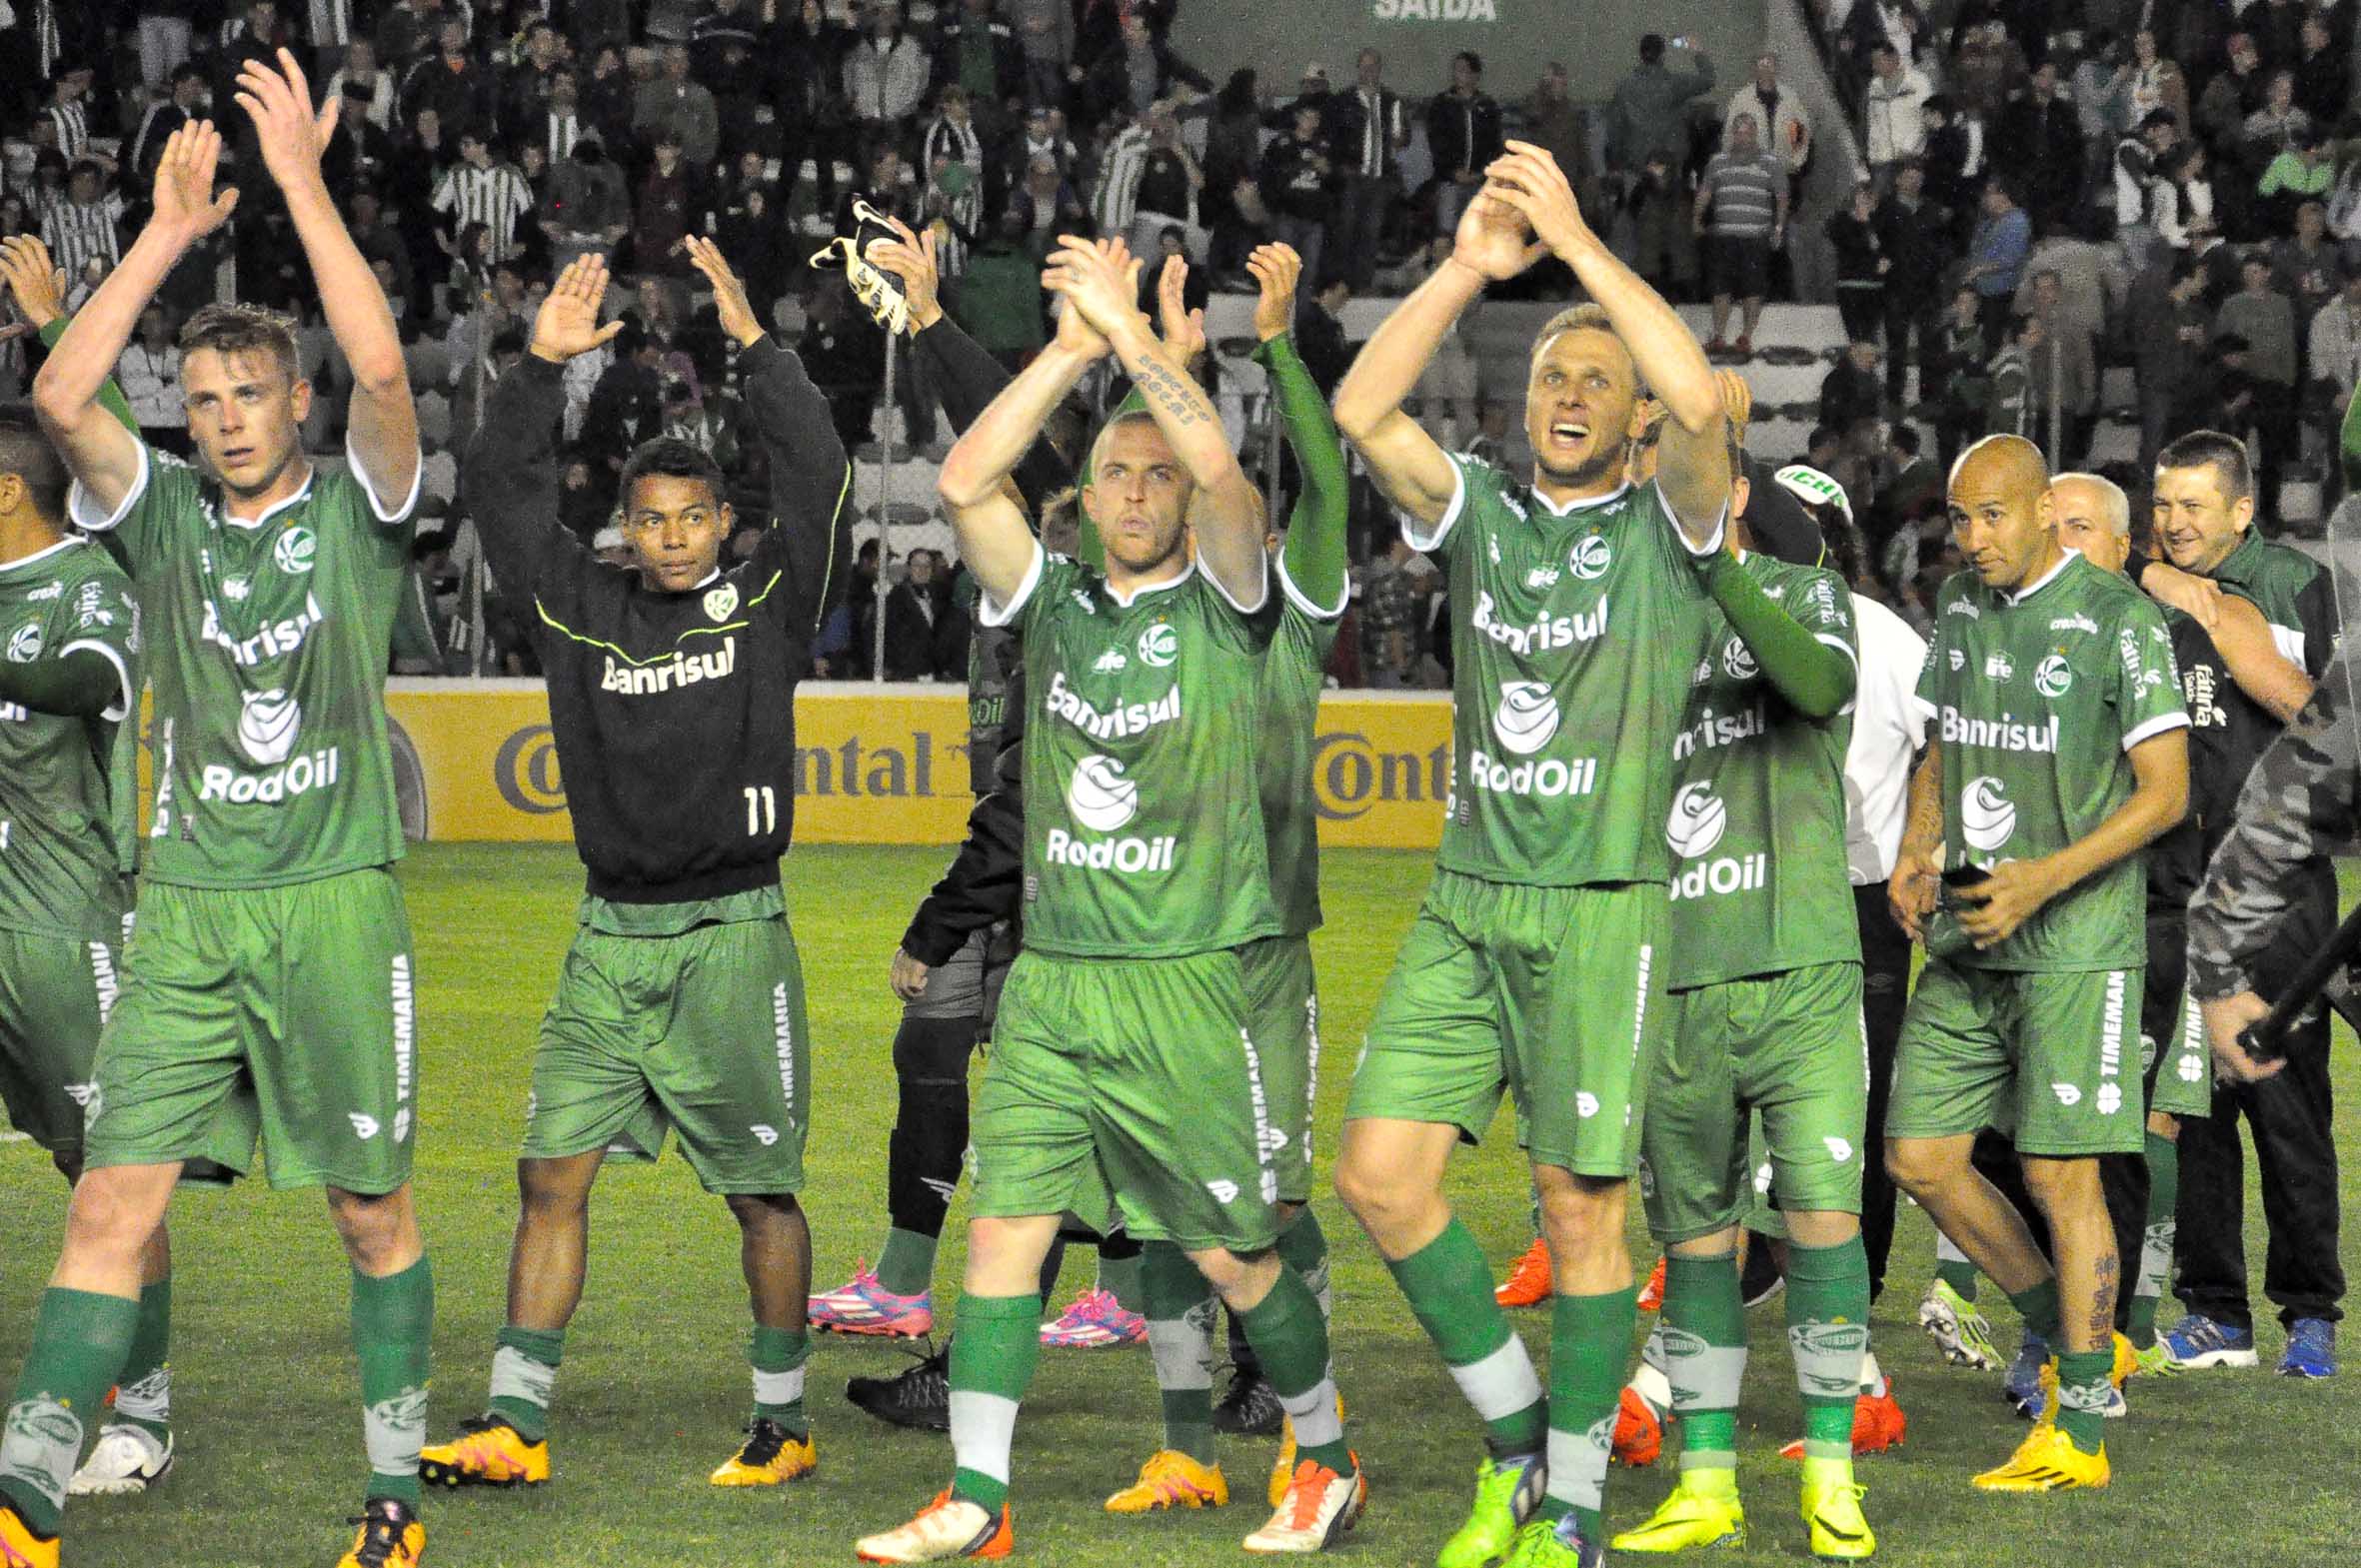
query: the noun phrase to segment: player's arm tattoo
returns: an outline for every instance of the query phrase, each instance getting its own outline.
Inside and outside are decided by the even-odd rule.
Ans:
[[[1145,396],[1158,405],[1182,429],[1202,422],[1207,412],[1201,392],[1161,361],[1146,358],[1136,372],[1136,382]]]

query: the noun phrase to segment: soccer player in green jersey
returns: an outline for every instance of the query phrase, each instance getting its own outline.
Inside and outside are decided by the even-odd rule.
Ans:
[[[1122,244],[1063,238],[1043,282],[1065,305],[1057,338],[961,437],[939,483],[982,593],[981,617],[1021,629],[1029,700],[1040,708],[1025,737],[1025,946],[1008,977],[973,1129],[977,1187],[950,1376],[956,1471],[951,1485],[907,1524],[860,1541],[865,1561],[910,1562],[1008,1553],[1010,1452],[1018,1406],[1038,1355],[1038,1272],[1065,1212],[1118,1213],[1135,1236],[1175,1243],[1239,1316],[1295,1426],[1301,1455],[1282,1506],[1244,1544],[1257,1552],[1320,1551],[1348,1527],[1366,1498],[1335,1404],[1325,1329],[1310,1288],[1276,1253],[1274,1129],[1237,948],[1283,929],[1270,889],[1255,775],[1269,578],[1260,508],[1205,397],[1168,357],[1137,305],[1136,270]],[[1004,482],[1062,398],[1111,351],[1143,391],[1148,411],[1116,418],[1099,436],[1083,504],[1106,544],[1106,575],[1043,554]]]
[[[1310,768],[1323,668],[1346,603],[1345,542],[1347,480],[1342,450],[1326,405],[1291,341],[1300,259],[1290,247],[1266,244],[1250,254],[1246,267],[1257,283],[1254,358],[1265,368],[1303,483],[1272,565],[1277,588],[1265,613],[1271,624],[1261,683],[1259,793],[1271,890],[1281,919],[1278,933],[1246,943],[1238,952],[1247,995],[1248,1029],[1261,1065],[1277,1191],[1278,1256],[1309,1285],[1325,1315],[1329,1298],[1326,1242],[1311,1207],[1312,1115],[1317,1083],[1317,996],[1308,934],[1320,924],[1315,806]],[[1225,1504],[1229,1488],[1215,1458],[1211,1390],[1215,1305],[1208,1281],[1172,1240],[1149,1241],[1143,1256],[1150,1345],[1163,1405],[1166,1445],[1143,1465],[1137,1481],[1107,1499],[1108,1511],[1126,1513]],[[1277,1506],[1294,1469],[1291,1426],[1271,1478],[1270,1501]],[[1166,280],[1177,292],[1182,266],[1168,262]],[[1169,342],[1175,312],[1166,311]]]
[[[2188,794],[2187,719],[2162,616],[2132,585],[2059,546],[2046,470],[2037,449],[2019,437],[1997,435],[1972,446],[1952,469],[1950,528],[1969,566],[1943,584],[1916,700],[1934,729],[1912,782],[1907,826],[1888,892],[1897,920],[1929,950],[1903,1023],[1885,1132],[1887,1165],[1898,1183],[2015,1303],[2029,1330],[2058,1350],[2042,1377],[2049,1396],[2035,1428],[2009,1461],[1975,1478],[1980,1489],[2023,1492],[2108,1484],[2102,1425],[2119,1344],[2112,1327],[2120,1264],[2101,1189],[2097,1155],[2140,1152],[2144,1140],[2137,1039],[2145,941],[2140,851],[2183,817]],[[1989,1124],[2013,1135],[2029,1191],[2049,1223],[2055,1267],[2007,1200],[1969,1162],[1976,1132]]]
[[[1754,1196],[1747,1126],[1759,1111],[1773,1192],[1786,1233],[1787,1324],[1805,1415],[1801,1508],[1815,1556],[1858,1560],[1875,1552],[1851,1469],[1854,1411],[1868,1338],[1869,1276],[1859,1219],[1868,1084],[1860,948],[1846,865],[1844,765],[1857,670],[1851,599],[1841,579],[1818,566],[1818,540],[1798,540],[1810,559],[1788,562],[1761,553],[1739,523],[1734,552],[1715,559],[1708,575],[1739,574],[1695,672],[1683,729],[1669,743],[1676,784],[1665,833],[1681,863],[1671,885],[1667,1039],[1650,1090],[1642,1143],[1642,1199],[1668,1258],[1661,1324],[1672,1398],[1684,1432],[1678,1485],[1647,1523],[1613,1539],[1616,1551],[1669,1552],[1742,1540],[1745,1523],[1736,1485],[1736,1412],[1748,1346],[1735,1245]],[[1735,479],[1733,513],[1744,515],[1748,484]]]
[[[415,979],[406,914],[389,866],[402,852],[381,693],[421,468],[413,407],[392,311],[338,216],[319,169],[335,116],[315,111],[302,69],[283,51],[275,68],[248,61],[237,94],[304,250],[329,323],[354,377],[345,469],[314,468],[298,438],[313,401],[286,324],[257,310],[211,306],[184,328],[184,390],[202,472],[144,447],[97,403],[104,380],[165,275],[230,215],[237,193],[213,194],[221,137],[208,121],[174,132],[156,172],[153,214],[132,249],[73,321],[34,384],[36,410],[74,475],[72,520],[115,536],[141,597],[158,760],[157,795],[124,986],[97,1051],[97,1098],[62,1255],[43,1300],[0,1448],[0,1539],[35,1568],[56,1563],[58,1503],[87,1419],[125,1359],[137,1328],[140,1258],[185,1160],[207,1153],[243,1169],[259,1137],[274,1186],[322,1185],[349,1258],[370,1477],[348,1568],[409,1568],[424,1548],[416,1512],[433,1290],[409,1192],[416,1113]]]
[[[1668,305],[1606,250],[1545,151],[1513,142],[1461,219],[1452,254],[1368,342],[1337,391],[1337,423],[1405,519],[1408,543],[1443,560],[1452,596],[1455,772],[1435,877],[1380,997],[1351,1095],[1335,1179],[1487,1430],[1473,1511],[1439,1555],[1440,1568],[1479,1568],[1511,1552],[1520,1568],[1597,1563],[1606,1549],[1599,1513],[1609,1441],[1637,1312],[1623,1213],[1640,1146],[1642,1099],[1663,1027],[1669,845],[1657,829],[1672,805],[1673,746],[1709,632],[1709,594],[1699,560],[1719,553],[1732,476],[1723,394],[1701,349]],[[1443,450],[1399,407],[1452,324],[1489,284],[1516,276],[1546,251],[1566,263],[1595,302],[1554,318],[1533,346],[1524,423],[1535,461],[1529,482]],[[1441,1194],[1450,1150],[1490,1127],[1503,1087],[1514,1093],[1555,1270],[1549,1395],[1494,1300],[1482,1251]],[[1642,430],[1644,392],[1667,409],[1656,483],[1636,490],[1625,482],[1626,451]]]

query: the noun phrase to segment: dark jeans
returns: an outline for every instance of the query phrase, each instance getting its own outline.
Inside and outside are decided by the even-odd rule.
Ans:
[[[1388,178],[1355,174],[1345,176],[1333,237],[1341,252],[1330,273],[1343,279],[1356,295],[1368,290],[1382,246],[1387,217],[1398,192],[1398,181]],[[1322,280],[1306,277],[1306,283],[1315,286]]]
[[[1863,1016],[1869,1075],[1865,1145],[1872,1150],[1881,1149],[1897,1041],[1906,1005],[1912,944],[1892,918],[1883,882],[1853,888],[1863,960]],[[1891,1249],[1896,1210],[1896,1189],[1880,1157],[1865,1161],[1860,1220],[1873,1301],[1882,1290]]]
[[[1883,291],[1885,371],[1888,402],[1900,411],[1905,391],[1906,373],[1914,352],[1920,373],[1919,400],[1932,401],[1941,393],[1928,369],[1927,359],[1935,332],[1935,315],[1930,297],[1905,287],[1889,287]]]

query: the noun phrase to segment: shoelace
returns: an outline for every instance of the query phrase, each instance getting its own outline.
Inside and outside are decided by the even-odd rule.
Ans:
[[[392,1560],[394,1552],[399,1548],[408,1521],[390,1510],[383,1512],[374,1511],[347,1519],[347,1523],[362,1526],[363,1538],[355,1548],[355,1560],[365,1568],[381,1568]]]
[[[1296,1531],[1308,1530],[1315,1520],[1329,1483],[1337,1478],[1333,1472],[1311,1460],[1303,1460],[1297,1465],[1287,1491],[1288,1527]]]
[[[788,1437],[784,1428],[770,1419],[758,1419],[749,1423],[746,1429],[748,1436],[740,1457],[742,1463],[752,1468],[761,1468],[773,1462],[784,1448]]]

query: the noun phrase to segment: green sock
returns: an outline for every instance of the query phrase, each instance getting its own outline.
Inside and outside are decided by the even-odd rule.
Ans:
[[[425,1433],[434,1297],[431,1263],[423,1256],[406,1270],[379,1278],[353,1272],[351,1304],[352,1338],[359,1360],[366,1443],[371,1473],[364,1499],[398,1499],[415,1509],[420,1505],[419,1454]]]
[[[1265,1375],[1293,1423],[1299,1456],[1326,1466],[1339,1475],[1352,1475],[1356,1465],[1345,1442],[1334,1387],[1328,1375],[1329,1341],[1316,1299],[1298,1274],[1282,1265],[1275,1283],[1260,1302],[1236,1316],[1257,1352]]]
[[[1557,1295],[1553,1299],[1548,1416],[1548,1481],[1542,1509],[1553,1518],[1571,1510],[1586,1541],[1603,1541],[1602,1496],[1612,1428],[1636,1324],[1636,1285],[1597,1295]]]
[[[875,1272],[880,1288],[898,1295],[917,1295],[930,1291],[939,1243],[938,1237],[890,1226]]]
[[[1113,1295],[1120,1307],[1128,1312],[1143,1313],[1145,1300],[1142,1253],[1134,1250],[1127,1255],[1112,1256],[1103,1248],[1100,1255],[1097,1272],[1097,1287]]]
[[[2025,1330],[2045,1343],[2054,1344],[2059,1336],[2061,1311],[2057,1280],[2053,1273],[2025,1291],[2008,1293],[2010,1300],[2022,1319]]]
[[[1328,1248],[1324,1233],[1311,1206],[1307,1202],[1296,1213],[1277,1236],[1276,1249],[1282,1262],[1297,1273],[1316,1298],[1323,1321],[1331,1321],[1333,1298],[1331,1284]]]
[[[1869,1278],[1864,1244],[1857,1235],[1838,1246],[1814,1249],[1789,1240],[1786,1301],[1788,1335],[1804,1411],[1805,1457],[1850,1464],[1852,1430],[1864,1358],[1868,1346]]]
[[[2145,1136],[2145,1153],[2151,1189],[2139,1262],[2128,1310],[2128,1336],[2136,1347],[2146,1349],[2155,1343],[2155,1319],[2162,1292],[2169,1281],[2177,1233],[2177,1140],[2149,1132]]]
[[[1679,1464],[1684,1478],[1695,1469],[1719,1469],[1735,1474],[1735,1415],[1747,1357],[1747,1336],[1735,1253],[1707,1257],[1667,1256],[1666,1284],[1660,1318],[1667,1373],[1672,1386],[1672,1410],[1680,1419],[1683,1441]]]
[[[555,1379],[562,1360],[565,1330],[539,1331],[508,1324],[499,1331],[492,1367],[489,1412],[508,1421],[527,1442],[546,1441]]]
[[[170,1377],[168,1365],[172,1288],[169,1278],[141,1288],[137,1326],[123,1367],[117,1377],[116,1421],[141,1427],[160,1440],[167,1435],[170,1418]]]
[[[1185,1453],[1199,1462],[1210,1465],[1215,1457],[1212,1411],[1214,1296],[1203,1276],[1179,1247],[1168,1241],[1147,1242],[1141,1263],[1150,1349],[1163,1411],[1166,1448]]]
[[[1472,1235],[1455,1217],[1425,1248],[1388,1265],[1411,1310],[1437,1348],[1462,1393],[1484,1421],[1487,1446],[1495,1459],[1541,1452],[1548,1432],[1545,1396],[1524,1347],[1493,1298],[1489,1265]]]
[[[1936,1278],[1946,1284],[1963,1300],[1974,1302],[1977,1296],[1979,1272],[1973,1263],[1964,1260],[1938,1259],[1935,1270]]]
[[[776,1421],[791,1437],[800,1440],[810,1435],[804,1407],[805,1364],[809,1353],[808,1333],[804,1328],[785,1329],[755,1325],[749,1351],[754,1387],[754,1418]]]
[[[1033,1294],[1003,1297],[964,1296],[959,1305],[949,1372],[951,1415],[956,1466],[952,1491],[997,1515],[1007,1502],[1010,1480],[1010,1456],[1018,1408],[1039,1357],[1043,1297]]]
[[[103,1397],[119,1371],[136,1332],[140,1304],[131,1298],[50,1287],[40,1297],[32,1338],[0,1439],[0,1497],[13,1504],[27,1525],[43,1537],[57,1534],[67,1485],[85,1439],[103,1416]]]
[[[2059,1390],[2056,1424],[2083,1453],[2096,1453],[2103,1445],[2104,1411],[2109,1399],[2113,1353],[2111,1347],[2093,1352],[2058,1352],[2057,1359]]]

